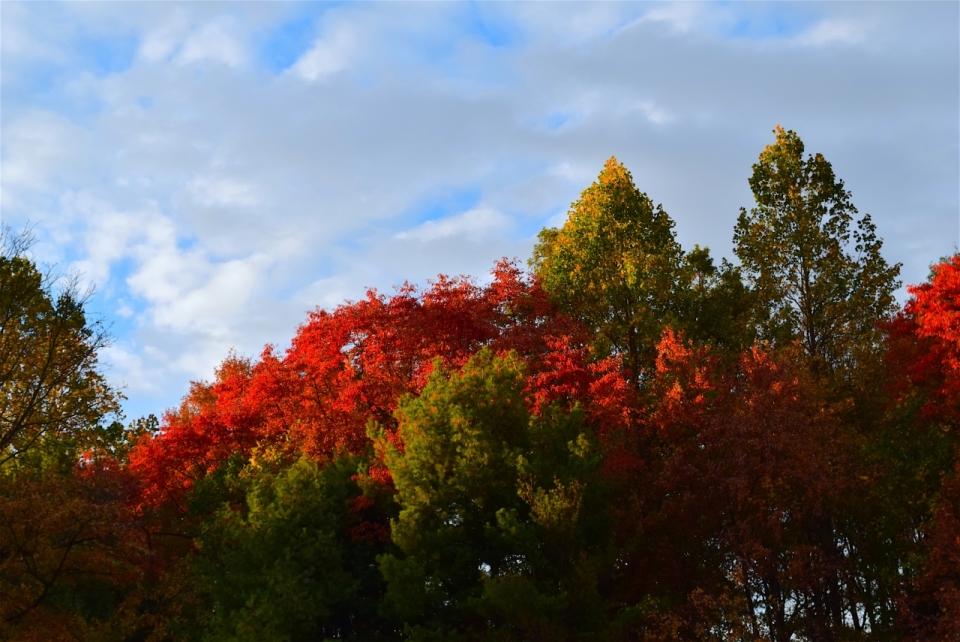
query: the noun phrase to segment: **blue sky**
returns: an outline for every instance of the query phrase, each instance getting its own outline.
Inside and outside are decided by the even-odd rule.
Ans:
[[[496,258],[527,258],[539,229],[561,223],[570,203],[594,179],[607,158],[614,154],[630,168],[638,185],[672,215],[682,245],[709,245],[716,256],[731,257],[732,228],[740,208],[752,205],[746,178],[777,123],[798,131],[810,152],[822,152],[845,181],[859,210],[873,215],[890,262],[902,262],[904,282],[922,281],[932,260],[953,251],[960,238],[960,16],[956,2],[479,3],[147,2],[101,3],[0,2],[0,214],[8,226],[36,225],[36,258],[65,272],[78,271],[98,289],[90,309],[113,325],[114,343],[102,357],[108,376],[126,393],[128,418],[169,408],[187,391],[189,380],[206,379],[231,348],[255,356],[267,342],[284,347],[309,310],[363,297],[366,286],[385,291],[404,281],[422,283],[440,273],[473,275],[483,281]]]

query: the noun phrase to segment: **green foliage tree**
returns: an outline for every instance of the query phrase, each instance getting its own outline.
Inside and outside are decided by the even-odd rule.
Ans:
[[[379,439],[396,486],[401,513],[392,526],[392,538],[401,553],[382,557],[379,563],[388,584],[387,607],[410,628],[414,638],[472,639],[482,633],[495,639],[560,640],[601,627],[601,600],[597,592],[597,565],[607,528],[595,476],[599,460],[579,413],[564,414],[553,409],[540,418],[530,416],[523,397],[524,367],[514,354],[498,357],[485,347],[459,371],[448,375],[437,369],[419,397],[406,399],[398,410],[400,449],[381,433]]]
[[[695,245],[694,249],[684,255],[682,281],[684,288],[676,293],[681,302],[681,313],[674,323],[675,329],[693,342],[710,344],[723,353],[735,357],[752,344],[756,336],[748,322],[754,297],[744,282],[740,269],[723,259],[718,267],[715,263],[708,248]]]
[[[310,640],[334,638],[369,639],[376,637],[376,596],[382,583],[373,558],[382,549],[376,543],[349,537],[353,516],[349,501],[361,494],[353,479],[361,462],[357,457],[344,456],[324,465],[304,457],[290,464],[283,464],[280,456],[267,450],[232,475],[208,477],[196,490],[194,501],[204,504],[204,496],[220,494],[226,486],[242,491],[240,503],[225,501],[205,523],[196,541],[197,549],[190,561],[192,581],[207,616],[194,624],[196,640]]]
[[[561,229],[547,228],[540,233],[530,264],[545,288],[567,310],[585,322],[595,335],[594,347],[599,356],[620,355],[637,385],[649,374],[656,357],[656,348],[664,327],[677,319],[683,298],[681,293],[685,285],[682,275],[683,254],[673,231],[674,223],[661,206],[655,206],[649,197],[637,189],[629,171],[612,156],[606,163],[598,178],[571,207],[567,221]]]
[[[828,592],[848,603],[863,604],[851,617],[856,629],[869,627],[878,634],[890,628],[903,575],[910,565],[901,534],[917,526],[906,514],[913,493],[909,486],[900,486],[894,455],[905,446],[886,439],[890,432],[882,428],[884,406],[888,403],[882,385],[881,360],[883,335],[881,325],[895,310],[894,290],[898,287],[899,264],[889,265],[881,255],[882,243],[868,214],[860,217],[842,180],[837,179],[829,162],[820,154],[806,155],[799,135],[778,126],[774,131],[776,141],[763,150],[749,180],[757,205],[748,212],[742,209],[735,228],[734,248],[754,294],[753,324],[759,336],[780,348],[798,344],[815,379],[831,393],[824,395],[824,412],[840,416],[846,428],[844,436],[858,455],[857,474],[843,483],[852,488],[861,479],[877,480],[865,493],[882,488],[896,493],[877,492],[867,509],[862,499],[838,502],[818,525],[830,556],[842,556],[850,572],[846,578],[827,577],[823,580]]]
[[[776,127],[776,141],[762,152],[749,181],[757,205],[748,212],[742,208],[734,233],[734,249],[756,296],[755,321],[760,337],[781,345],[799,340],[815,371],[826,373],[855,366],[858,361],[879,348],[881,336],[875,325],[895,311],[894,291],[898,286],[899,264],[889,266],[880,253],[882,243],[868,214],[858,218],[852,231],[851,224],[858,213],[841,181],[835,177],[831,164],[820,154],[804,157],[804,146],[797,133]]]

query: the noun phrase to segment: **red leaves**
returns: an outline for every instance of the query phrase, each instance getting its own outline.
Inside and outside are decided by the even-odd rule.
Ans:
[[[623,523],[634,531],[623,535],[638,542],[636,556],[629,560],[633,575],[631,600],[663,591],[682,601],[699,589],[715,600],[762,599],[766,630],[784,633],[791,604],[802,605],[836,590],[829,585],[845,564],[834,543],[831,517],[841,499],[851,492],[852,466],[857,451],[826,404],[815,383],[807,378],[807,369],[788,352],[777,354],[758,346],[741,356],[738,364],[725,366],[704,348],[690,345],[669,331],[661,341],[652,403],[641,430],[649,469],[638,476],[632,490],[633,505]],[[801,614],[813,627],[824,612]],[[748,610],[735,615],[760,626]]]
[[[960,254],[934,267],[930,281],[922,285],[907,287],[913,297],[898,316],[887,326],[888,346],[887,360],[891,392],[901,404],[918,396],[922,403],[921,412],[926,419],[936,422],[946,422],[956,431],[960,425]]]
[[[579,403],[584,411],[588,422],[601,434],[617,429],[626,428],[632,403],[632,393],[626,381],[620,373],[620,364],[617,359],[609,358],[590,364],[587,348],[572,343],[571,337],[564,336],[549,339],[546,343],[548,351],[531,364],[527,385],[527,393],[533,414],[541,414],[550,404],[558,404],[567,410]]]
[[[919,404],[921,420],[960,436],[960,254],[933,267],[929,283],[907,288],[913,297],[888,328],[888,374],[896,401],[902,405]],[[960,457],[954,470],[946,474],[928,532],[929,555],[922,574],[914,583],[914,594],[905,603],[904,622],[915,639],[955,639],[960,636],[960,505]]]
[[[139,444],[130,455],[131,465],[144,483],[143,502],[154,505],[171,500],[176,503],[198,478],[209,473],[234,454],[245,456],[259,443],[268,442],[321,459],[330,458],[340,451],[361,452],[367,445],[366,429],[371,420],[391,431],[395,428],[394,412],[402,395],[420,392],[437,358],[452,369],[462,366],[483,345],[499,352],[514,350],[528,363],[530,404],[537,413],[548,403],[582,404],[588,420],[604,430],[626,427],[629,392],[614,359],[589,364],[583,328],[557,312],[539,286],[509,261],[500,261],[493,270],[493,282],[483,288],[466,278],[439,277],[423,294],[407,284],[389,298],[370,290],[362,301],[345,304],[332,311],[319,310],[311,314],[282,357],[268,347],[255,365],[232,356],[220,367],[213,385],[195,384],[179,409],[166,413],[160,434]]]
[[[915,298],[914,302],[908,306],[909,311],[917,315],[920,327],[919,336],[936,338],[946,345],[950,354],[949,361],[952,367],[960,369],[960,254],[932,268],[932,276],[929,283],[907,288]]]
[[[940,406],[939,410],[946,419],[953,422],[956,430],[960,421],[960,255],[956,255],[951,259],[935,266],[929,283],[909,288],[915,299],[907,304],[905,314],[913,316],[916,322],[916,334],[922,340],[930,341],[930,354],[927,360],[928,368],[938,367],[939,388],[936,392],[938,398],[930,402]]]
[[[164,414],[162,431],[154,437],[146,437],[129,452],[129,469],[142,481],[141,503],[154,506],[170,500],[177,504],[185,492],[201,477],[211,472],[234,453],[246,453],[264,437],[261,409],[254,403],[256,396],[251,394],[253,380],[249,362],[230,356],[217,371],[217,381],[212,385],[194,383],[179,409]]]

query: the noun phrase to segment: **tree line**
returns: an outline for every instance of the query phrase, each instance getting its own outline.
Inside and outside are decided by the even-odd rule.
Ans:
[[[923,640],[960,639],[960,255],[940,259],[902,307],[895,301],[900,266],[887,263],[870,215],[860,214],[826,158],[806,153],[798,134],[778,127],[752,170],[753,207],[741,211],[732,235],[737,262],[715,261],[707,248],[681,249],[669,214],[636,187],[629,171],[613,157],[570,209],[563,227],[542,230],[527,269],[508,259],[495,264],[489,282],[440,276],[423,289],[410,285],[308,315],[285,352],[269,346],[255,359],[228,354],[210,382],[194,382],[178,407],[125,424],[118,421],[121,396],[109,386],[96,359],[110,337],[84,313],[89,295],[74,281],[45,274],[29,256],[30,234],[4,230],[0,288],[0,638],[15,640],[675,640]]]

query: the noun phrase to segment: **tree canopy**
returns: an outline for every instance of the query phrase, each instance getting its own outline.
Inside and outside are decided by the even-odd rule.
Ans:
[[[56,279],[42,273],[26,254],[31,242],[29,231],[18,235],[4,227],[0,241],[0,375],[0,468],[51,441],[73,440],[78,447],[89,446],[101,419],[119,409],[117,395],[107,384],[97,365],[98,352],[106,346],[107,336],[100,323],[88,324],[84,311],[85,295],[81,292],[76,279]]]
[[[733,235],[739,265],[678,244],[673,222],[613,157],[572,206],[563,227],[542,230],[526,273],[512,260],[496,262],[488,281],[447,277],[310,313],[285,351],[268,346],[257,358],[228,354],[209,381],[193,382],[178,407],[124,424],[117,421],[118,398],[96,363],[107,334],[87,318],[78,281],[57,281],[30,259],[28,237],[5,232],[0,281],[0,638],[15,640],[211,641],[216,640],[731,640],[808,641],[957,639],[960,622],[960,255],[941,259],[900,308],[893,297],[899,266],[886,263],[876,229],[820,154],[806,155],[798,134],[779,128],[752,170],[753,208],[741,210]]]
[[[678,317],[683,282],[680,278],[683,255],[674,233],[674,222],[663,209],[635,187],[631,173],[612,156],[606,163],[598,178],[571,207],[563,228],[542,230],[530,264],[545,288],[560,303],[561,308],[583,321],[593,335],[593,345],[598,355],[619,355],[637,382],[649,372],[656,358],[656,347],[663,329]]]
[[[881,337],[875,325],[896,310],[893,293],[898,286],[899,263],[890,267],[880,253],[882,245],[869,215],[861,216],[850,229],[858,213],[842,181],[835,177],[831,164],[818,153],[804,158],[804,146],[797,133],[776,127],[776,141],[762,152],[749,181],[757,205],[749,211],[742,209],[734,231],[734,250],[756,295],[755,322],[762,338],[786,344],[797,338],[814,367],[830,371],[853,362],[865,352],[877,348]]]

